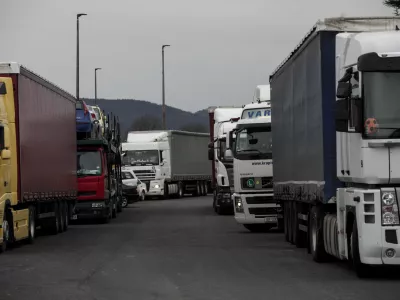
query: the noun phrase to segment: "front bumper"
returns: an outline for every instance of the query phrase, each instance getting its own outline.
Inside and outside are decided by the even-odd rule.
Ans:
[[[400,265],[400,226],[387,226],[383,227],[379,225],[375,229],[371,228],[367,228],[370,230],[365,230],[366,234],[359,234],[359,243],[360,259],[362,263],[370,265]],[[389,250],[394,251],[395,255],[392,257],[388,257],[387,252]]]
[[[78,220],[79,219],[84,219],[103,218],[107,216],[109,212],[109,208],[104,200],[95,200],[91,201],[78,201],[75,206],[75,214]],[[97,205],[94,208],[93,205]]]
[[[238,194],[234,193],[232,196],[233,205],[234,209],[235,219],[239,224],[277,224],[279,219],[283,218],[283,216],[280,212],[281,208],[276,202],[273,202],[273,194],[269,193],[263,194]],[[265,199],[266,203],[248,204],[245,198],[250,198],[253,197],[261,199]],[[240,197],[243,208],[243,212],[239,212],[235,206],[235,200]]]

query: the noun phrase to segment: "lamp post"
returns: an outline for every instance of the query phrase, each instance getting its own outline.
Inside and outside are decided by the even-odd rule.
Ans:
[[[95,105],[97,105],[97,71],[102,69],[100,68],[95,68]]]
[[[79,19],[81,16],[85,16],[88,15],[84,13],[81,13],[77,14],[77,50],[76,48],[77,53],[76,62],[76,97],[78,101],[79,99]]]
[[[162,115],[163,129],[166,130],[166,116],[165,97],[165,83],[164,66],[164,48],[166,47],[170,47],[170,45],[162,45]]]

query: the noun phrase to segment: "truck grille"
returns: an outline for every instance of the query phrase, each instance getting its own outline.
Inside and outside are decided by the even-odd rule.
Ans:
[[[273,195],[269,195],[271,196],[258,196],[246,197],[246,200],[247,204],[269,204],[276,203],[276,201],[274,199]]]
[[[250,208],[248,209],[250,214],[257,215],[272,215],[277,214],[277,208],[275,207],[259,207],[257,208]]]
[[[154,180],[155,178],[155,171],[149,170],[134,170],[134,172],[138,178],[142,181],[149,180]]]

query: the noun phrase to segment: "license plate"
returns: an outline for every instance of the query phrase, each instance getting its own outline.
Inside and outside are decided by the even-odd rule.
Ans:
[[[267,223],[276,223],[277,222],[277,218],[275,217],[267,217],[263,220]]]
[[[72,220],[77,220],[78,218],[78,216],[76,215],[72,215]]]

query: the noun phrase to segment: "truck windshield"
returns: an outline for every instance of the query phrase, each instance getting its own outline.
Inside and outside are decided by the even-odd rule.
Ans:
[[[80,176],[96,176],[101,175],[102,171],[102,167],[101,154],[99,151],[78,151],[77,154],[77,175]]]
[[[364,137],[368,139],[377,139],[400,138],[400,103],[399,99],[400,91],[400,72],[365,72],[363,75],[363,86],[364,110],[364,133]]]
[[[157,150],[127,150],[129,151],[124,151],[123,162],[124,165],[159,165],[159,151]]]
[[[265,126],[261,127],[252,127],[239,129],[236,133],[235,151],[235,157],[239,159],[272,159],[272,137],[271,126]]]

